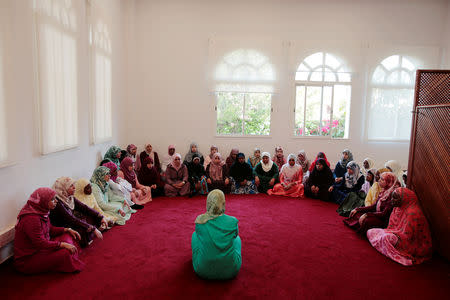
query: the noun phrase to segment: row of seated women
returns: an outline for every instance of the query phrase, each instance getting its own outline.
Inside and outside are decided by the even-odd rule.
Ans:
[[[288,155],[288,162],[283,165],[278,184],[278,167],[266,152],[261,155],[262,159],[253,169],[245,160],[245,155],[238,152],[229,170],[218,153],[213,153],[213,159],[208,165],[205,171],[208,175],[196,181],[175,181],[169,170],[179,173],[182,169],[183,179],[194,168],[202,169],[200,157],[194,150],[191,162],[181,163],[181,156],[175,153],[164,174],[151,172],[156,177],[160,176],[161,185],[141,183],[138,178],[145,179],[145,173],[154,170],[153,159],[150,155],[143,159],[146,164],[141,166],[137,175],[133,159],[126,156],[120,161],[119,155],[114,156],[117,160],[107,160],[94,170],[91,180],[81,179],[77,181],[67,177],[58,178],[52,188],[41,188],[35,191],[19,214],[16,227],[15,250],[15,265],[18,270],[25,273],[35,273],[49,271],[74,272],[82,270],[84,265],[78,258],[77,254],[80,247],[86,247],[96,238],[102,238],[101,232],[115,224],[124,225],[134,212],[152,200],[152,194],[173,192],[179,194],[183,187],[192,185],[194,189],[206,193],[211,189],[225,190],[231,185],[230,189],[237,193],[265,192],[300,197],[303,191],[303,168],[296,163],[295,155]],[[374,203],[361,207],[355,205],[345,223],[362,234],[368,230],[367,235],[377,239],[379,245],[395,241],[393,237],[371,228],[386,228],[394,206],[393,199],[408,199],[408,203],[417,201],[409,190],[396,191],[397,195],[391,191],[398,186],[397,176],[390,172],[379,170],[380,180],[376,185],[372,179],[366,180],[370,190],[378,184],[377,189],[369,200]],[[359,166],[351,160],[346,149],[340,163],[347,159],[346,171],[341,179],[337,173],[332,173],[325,158],[318,157],[311,165],[311,171],[305,184],[307,195],[324,200],[342,199],[342,193],[347,192],[342,203],[350,202],[350,195],[356,191],[355,186],[363,186]],[[428,245],[431,250],[431,240],[426,240],[428,226],[425,219],[416,217],[414,226],[422,226],[421,231],[412,230],[408,224],[406,235],[423,233],[422,251]],[[416,263],[421,261],[415,253],[410,263]],[[383,245],[385,253],[392,250]],[[406,219],[415,217],[409,214]],[[375,172],[375,182],[377,181],[377,172]],[[413,207],[420,209],[417,203]]]

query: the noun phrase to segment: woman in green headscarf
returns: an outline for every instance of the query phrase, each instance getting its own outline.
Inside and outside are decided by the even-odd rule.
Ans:
[[[119,160],[121,153],[121,148],[117,146],[111,146],[107,151],[104,156],[104,160],[108,160],[116,164],[117,168],[119,169],[120,164],[120,160]]]
[[[195,231],[192,236],[192,258],[194,271],[201,277],[207,279],[229,279],[235,277],[239,271],[241,266],[241,240],[238,234],[238,220],[234,217],[225,215],[225,195],[221,190],[215,189],[208,194],[207,201],[207,212],[197,217],[195,221]]]
[[[110,173],[109,169],[103,166],[100,166],[95,169],[91,178],[92,193],[95,197],[96,201],[102,210],[109,215],[115,218],[115,223],[119,225],[125,225],[126,220],[129,220],[132,212],[131,208],[128,206],[124,198],[122,198],[114,194],[110,188],[108,182],[110,178]]]

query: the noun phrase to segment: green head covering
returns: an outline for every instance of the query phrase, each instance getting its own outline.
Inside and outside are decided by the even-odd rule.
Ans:
[[[210,192],[207,197],[206,213],[198,216],[195,221],[196,224],[204,224],[210,220],[214,219],[222,215],[225,211],[225,197],[224,193],[220,190],[219,189],[215,189]]]
[[[104,159],[108,159],[112,162],[119,166],[120,164],[119,158],[117,158],[117,155],[121,152],[121,148],[117,146],[111,146],[105,154],[104,157]]]
[[[92,176],[90,180],[91,182],[99,186],[103,193],[105,193],[107,188],[108,184],[105,180],[105,176],[109,174],[110,174],[110,170],[107,167],[101,166],[95,169]]]

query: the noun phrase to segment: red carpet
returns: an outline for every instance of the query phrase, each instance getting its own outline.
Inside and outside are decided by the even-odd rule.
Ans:
[[[20,275],[13,270],[11,262],[0,266],[0,299],[116,299],[120,298],[161,299],[199,299],[203,298],[232,299],[248,298],[252,299],[327,299],[447,299],[450,292],[450,265],[438,257],[420,266],[404,267],[379,254],[368,242],[343,225],[342,218],[335,212],[337,205],[309,199],[292,199],[262,195],[245,196],[227,196],[227,214],[236,216],[239,221],[243,260],[241,272],[234,280],[223,282],[210,282],[199,279],[192,270],[190,242],[195,216],[205,211],[205,197],[185,198],[157,198],[144,209],[133,216],[126,226],[116,227],[104,234],[104,241],[95,241],[89,249],[84,250],[81,256],[88,266],[80,274],[48,274],[33,276]]]

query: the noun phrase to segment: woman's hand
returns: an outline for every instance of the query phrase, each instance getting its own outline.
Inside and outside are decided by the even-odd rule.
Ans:
[[[359,219],[359,224],[362,225],[367,216],[367,214],[363,214]]]
[[[122,217],[125,217],[126,214],[125,213],[122,209],[119,209],[118,212]]]
[[[208,184],[212,184],[212,182],[210,178],[208,178],[207,181]],[[228,184],[226,182],[227,178],[225,181],[225,184]]]
[[[229,178],[226,178],[225,181],[225,185],[228,185],[230,182]]]
[[[61,248],[65,248],[65,249],[69,250],[69,252],[73,254],[77,252],[77,248],[73,245],[65,242],[61,242],[60,245]]]
[[[342,181],[344,179],[341,177],[337,177],[339,178],[335,178],[335,182],[338,183]]]
[[[106,229],[108,226],[108,224],[105,218],[102,218],[101,223],[100,229],[101,228],[102,228]]]
[[[65,232],[69,233],[72,237],[73,238],[76,240],[81,240],[81,238],[80,234],[76,231],[70,228],[65,228],[64,231]]]
[[[155,185],[154,183],[151,187],[151,189],[156,189],[157,187],[156,183]]]
[[[99,239],[103,239],[103,236],[101,232],[97,229],[95,229],[94,233],[97,238]]]
[[[330,192],[332,192],[334,188],[333,186],[329,186],[331,187],[327,190]]]
[[[356,213],[357,212],[356,209],[353,209],[350,213],[349,217],[353,217]]]
[[[258,176],[256,176],[255,179],[255,183],[258,187],[260,184],[260,180]]]

